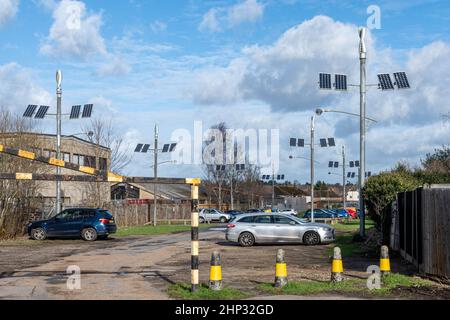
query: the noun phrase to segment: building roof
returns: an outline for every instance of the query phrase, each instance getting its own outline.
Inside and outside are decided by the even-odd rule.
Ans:
[[[5,133],[0,133],[0,137],[9,137],[17,135],[24,135],[40,137],[57,139],[55,138],[58,137],[54,134],[39,133],[33,132],[9,132]],[[87,140],[78,137],[74,135],[61,135],[62,140],[70,140],[79,142],[88,145],[93,146],[97,146],[97,144]],[[105,150],[106,151],[112,151],[107,147],[102,145],[98,145],[100,148]]]

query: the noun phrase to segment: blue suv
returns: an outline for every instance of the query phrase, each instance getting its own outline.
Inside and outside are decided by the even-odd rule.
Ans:
[[[41,241],[48,238],[71,237],[71,238],[80,237],[87,241],[94,241],[98,239],[105,239],[111,234],[116,233],[117,229],[113,216],[106,210],[98,209],[74,208],[72,209],[66,209],[54,217],[48,220],[33,222],[28,227],[28,234],[32,239]]]

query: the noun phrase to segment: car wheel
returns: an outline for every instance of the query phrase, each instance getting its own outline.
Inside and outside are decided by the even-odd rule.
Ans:
[[[36,228],[31,231],[31,235],[32,239],[39,241],[42,241],[46,239],[47,237],[46,231],[42,228]]]
[[[93,241],[97,240],[98,234],[97,236],[97,231],[93,228],[87,228],[82,230],[81,235],[83,239],[83,240],[88,241]]]
[[[255,243],[255,238],[252,233],[247,232],[243,232],[239,237],[239,244],[243,247],[250,247],[254,245]]]
[[[199,223],[201,224],[205,223],[205,219],[202,217],[199,218]]]
[[[320,244],[320,236],[317,232],[313,231],[308,231],[310,232],[306,232],[303,238],[303,242],[307,245],[311,246]]]
[[[221,217],[220,220],[221,223],[226,223],[227,221],[228,220],[224,217]]]

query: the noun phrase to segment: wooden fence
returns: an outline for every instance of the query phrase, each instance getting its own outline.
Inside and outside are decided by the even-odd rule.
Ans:
[[[116,223],[119,227],[143,225],[152,222],[154,204],[142,204],[138,205],[130,204],[124,201],[113,201],[105,205],[104,208],[109,210],[113,215],[116,221]],[[191,206],[187,203],[179,204],[167,203],[157,204],[157,221],[167,223],[175,223],[179,222],[183,224],[190,219],[191,213]]]
[[[393,206],[392,215],[393,221],[392,225],[393,229],[391,233],[391,247],[399,251],[404,258],[415,265],[420,273],[445,277],[450,277],[450,185],[434,185],[432,186],[398,194],[396,202]]]

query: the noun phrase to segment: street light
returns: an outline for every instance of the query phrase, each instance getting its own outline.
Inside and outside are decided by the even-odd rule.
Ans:
[[[93,110],[93,104],[85,104],[82,114],[80,114],[81,110],[81,105],[72,106],[71,114],[62,114],[62,74],[61,70],[57,70],[56,75],[56,84],[57,106],[57,110],[56,114],[49,114],[48,111],[50,107],[45,105],[41,105],[38,110],[38,105],[29,105],[23,115],[26,118],[34,118],[39,120],[43,119],[48,115],[56,117],[56,134],[57,138],[56,147],[56,159],[61,160],[61,138],[62,116],[69,116],[69,120],[74,120],[79,119],[80,115],[84,118],[90,118]],[[56,214],[62,211],[61,190],[61,181],[57,180],[56,183],[56,202],[55,206]],[[56,166],[56,174],[61,176],[61,168]]]
[[[154,162],[153,166],[154,172],[154,200],[153,221],[153,225],[157,227],[157,189],[158,167],[158,153],[169,153],[174,152],[177,145],[176,143],[166,144],[163,147],[163,149],[158,149],[159,137],[159,130],[157,125],[155,125],[154,130],[154,148],[151,148],[151,144],[145,144],[141,143],[137,144],[137,145],[134,151],[136,153],[143,153],[154,152]],[[150,216],[149,219],[150,221]]]
[[[360,115],[358,114],[344,111],[338,110],[329,109],[317,108],[316,111],[315,111],[318,116],[322,115],[324,113],[340,113],[357,117],[360,117]],[[367,117],[365,117],[366,121],[371,121],[375,123],[378,123],[378,121],[374,119]]]
[[[315,179],[314,164],[316,162],[314,158],[315,156],[315,123],[316,115],[311,116],[311,141],[309,145],[311,154],[310,160],[311,184],[311,219],[314,223],[314,183]],[[320,145],[322,148],[329,147],[336,147],[335,138],[327,138],[329,139],[321,138],[320,141]],[[302,148],[306,145],[304,139],[290,138],[290,147],[298,147]]]

